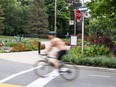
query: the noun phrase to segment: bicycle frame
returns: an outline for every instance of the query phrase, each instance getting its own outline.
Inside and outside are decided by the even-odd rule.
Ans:
[[[51,59],[57,59],[55,57],[51,57],[46,54],[44,55],[45,54],[40,54],[40,55],[44,60],[48,62],[50,66],[55,67],[52,61],[49,60]],[[64,62],[60,60],[58,60],[60,65],[61,68],[64,64]]]

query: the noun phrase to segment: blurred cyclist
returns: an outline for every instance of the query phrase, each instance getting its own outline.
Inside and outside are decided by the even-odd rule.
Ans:
[[[64,42],[59,38],[56,37],[56,32],[52,31],[50,31],[48,35],[48,37],[50,40],[50,46],[46,49],[45,49],[44,53],[46,54],[50,51],[51,51],[52,48],[55,47],[59,49],[61,51],[58,51],[56,55],[57,59],[57,61],[56,59],[53,63],[56,69],[55,72],[56,77],[58,74],[59,76],[59,69],[60,67],[59,60],[61,60],[62,56],[64,56],[67,52],[68,49],[66,45],[65,46],[65,42]]]

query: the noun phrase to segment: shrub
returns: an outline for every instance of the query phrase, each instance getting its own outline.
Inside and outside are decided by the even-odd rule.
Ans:
[[[70,51],[70,53],[76,57],[81,58],[83,57],[83,54],[81,50],[81,46],[79,46],[72,48]]]
[[[71,62],[76,64],[79,65],[93,66],[100,67],[114,68],[116,68],[116,59],[107,57],[108,56],[103,56],[91,57],[87,57],[79,58],[68,54],[67,56],[64,56],[63,61],[67,62]]]
[[[85,47],[84,52],[84,56],[86,57],[90,56],[88,57],[93,57],[102,55],[106,55],[110,54],[110,52],[108,48],[106,46],[102,45],[101,46],[97,45],[94,45],[90,46],[89,47],[87,46]]]
[[[17,45],[19,43],[15,42],[10,41],[12,42],[8,42],[4,45],[6,46],[13,47]]]
[[[0,53],[4,53],[5,51],[1,49],[0,48]]]
[[[30,45],[32,50],[37,50],[38,48],[38,41],[36,40],[29,42],[29,46]]]
[[[109,47],[110,45],[111,43],[112,45],[112,40],[110,38],[106,36],[103,36],[94,40],[94,43],[100,45],[105,45]],[[96,41],[95,42],[95,40],[96,40]]]
[[[19,43],[17,45],[13,47],[11,51],[14,52],[25,51],[29,51],[29,49],[25,44]]]
[[[115,44],[112,49],[112,50],[114,54],[115,57],[116,55],[116,44]]]
[[[83,54],[82,51],[81,46],[76,46],[78,47],[73,48],[70,50],[71,54],[75,56],[76,57],[80,58],[85,57],[92,57],[105,55],[109,55],[110,53],[109,49],[105,46],[104,45],[98,46],[100,45],[93,45],[89,46],[84,46],[84,50]]]
[[[26,43],[26,44],[19,42],[21,43],[18,43],[14,46],[13,46],[11,51],[14,52],[27,51],[39,50],[38,49],[38,41],[36,40],[31,41],[29,43],[29,41],[24,43]],[[45,48],[45,44],[41,44],[41,47],[39,48],[44,49]]]
[[[91,45],[95,44],[96,40],[96,37],[94,36],[90,36],[87,38],[87,42],[88,40],[91,44]]]

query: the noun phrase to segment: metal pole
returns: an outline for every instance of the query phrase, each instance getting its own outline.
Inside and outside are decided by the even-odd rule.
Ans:
[[[82,53],[84,50],[84,11],[82,14]],[[84,5],[84,0],[83,0],[82,5],[83,7]]]
[[[56,15],[57,5],[57,0],[55,0],[55,10],[54,21],[54,30],[56,33],[56,23],[57,19]]]
[[[74,35],[76,35],[76,9],[74,9]]]
[[[40,45],[41,47],[41,42],[38,42],[38,54],[40,54],[40,50],[41,48]]]

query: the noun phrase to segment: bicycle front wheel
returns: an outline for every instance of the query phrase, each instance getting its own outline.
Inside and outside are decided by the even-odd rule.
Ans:
[[[40,60],[38,61],[33,65],[34,69],[34,73],[39,76],[42,77],[46,77],[49,73],[49,65],[47,61],[43,60]]]
[[[75,64],[69,63],[65,63],[60,69],[60,74],[63,79],[64,77],[64,79],[69,81],[72,80],[76,79],[79,75],[79,69]]]

